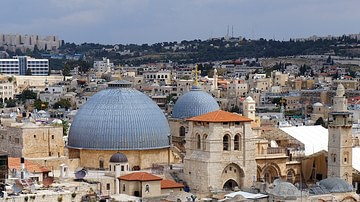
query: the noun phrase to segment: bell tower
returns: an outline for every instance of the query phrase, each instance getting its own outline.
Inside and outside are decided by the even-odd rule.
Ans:
[[[328,177],[338,177],[346,181],[350,184],[352,184],[352,114],[347,109],[347,100],[345,96],[345,89],[343,85],[339,84],[337,88],[335,97],[333,99],[333,111],[329,113],[328,140]]]
[[[255,113],[256,109],[255,108],[256,104],[254,100],[253,101],[252,97],[249,96],[244,100],[243,105],[243,116],[250,118],[250,119],[255,120]]]

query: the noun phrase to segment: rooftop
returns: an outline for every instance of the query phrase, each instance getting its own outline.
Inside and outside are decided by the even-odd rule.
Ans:
[[[174,182],[176,181],[164,179],[162,180],[161,181],[161,189],[176,188],[182,188],[185,186],[182,184]]]
[[[211,122],[215,123],[226,122],[249,122],[253,121],[252,119],[242,116],[238,114],[228,112],[220,110],[211,112],[198,116],[197,116],[187,119],[187,121],[192,121]]]
[[[41,166],[37,164],[27,160],[25,160],[25,167],[27,171],[32,172],[38,173],[51,172],[51,170],[43,166]],[[18,170],[22,169],[21,168],[20,158],[9,157],[8,160],[8,166],[10,170],[14,169]]]
[[[162,180],[162,178],[151,174],[146,172],[136,172],[132,173],[119,177],[120,180],[133,181],[155,181]]]

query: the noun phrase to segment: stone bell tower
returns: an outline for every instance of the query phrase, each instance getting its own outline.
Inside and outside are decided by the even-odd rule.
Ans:
[[[346,181],[350,184],[352,184],[352,114],[347,109],[347,100],[345,96],[345,89],[343,85],[339,84],[337,88],[335,97],[333,99],[333,111],[329,113],[329,121],[328,132],[329,136],[328,141],[328,177],[338,177]]]

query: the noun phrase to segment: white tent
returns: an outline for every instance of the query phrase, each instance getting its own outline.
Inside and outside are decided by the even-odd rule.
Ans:
[[[298,127],[289,127],[279,128],[283,131],[292,137],[304,144],[305,148],[305,155],[311,155],[318,152],[323,151],[328,151],[328,129],[324,128],[321,126],[300,126]],[[352,165],[355,170],[360,171],[360,147],[354,147],[352,150]]]

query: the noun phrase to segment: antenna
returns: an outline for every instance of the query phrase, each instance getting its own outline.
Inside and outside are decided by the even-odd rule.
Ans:
[[[234,28],[232,24],[232,39],[234,36]]]
[[[230,36],[229,35],[229,24],[227,27],[227,33],[226,37]]]

